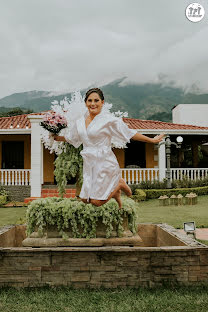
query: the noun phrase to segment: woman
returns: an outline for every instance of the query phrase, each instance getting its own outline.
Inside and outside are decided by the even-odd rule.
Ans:
[[[128,197],[132,194],[130,188],[121,177],[120,169],[116,158],[111,149],[111,140],[113,136],[125,142],[130,142],[130,139],[151,143],[159,143],[162,139],[164,135],[163,134],[150,138],[141,134],[137,133],[137,130],[128,128],[121,118],[115,117],[111,114],[102,110],[104,99],[103,92],[97,88],[93,88],[88,90],[85,96],[85,104],[88,109],[88,113],[76,121],[76,123],[71,132],[64,137],[55,135],[54,139],[58,141],[65,141],[75,146],[76,148],[83,144],[83,149],[81,152],[83,159],[83,185],[80,193],[80,197],[84,203],[89,202],[97,206],[101,206],[112,198],[115,198],[120,208],[122,204],[120,196],[122,191],[124,191]]]

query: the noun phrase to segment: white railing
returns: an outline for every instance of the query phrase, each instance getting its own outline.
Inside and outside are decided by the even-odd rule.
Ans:
[[[185,177],[190,180],[204,179],[205,178],[208,176],[208,168],[171,168],[171,179],[174,180],[181,180]]]
[[[0,169],[0,184],[3,185],[30,185],[30,169]]]
[[[129,184],[137,184],[143,181],[150,181],[159,180],[159,169],[157,168],[135,168],[122,168],[121,170],[122,174],[122,178]]]
[[[159,180],[159,168],[122,168],[121,170],[122,174],[122,178],[129,184],[137,184],[143,181],[150,181]],[[208,177],[208,168],[171,168],[171,180],[181,180],[185,177],[191,180],[203,179],[207,177]]]
[[[143,181],[150,181],[159,180],[159,168],[122,168],[121,171],[123,179],[129,184],[137,184]],[[0,185],[30,185],[30,175],[31,169],[0,169]],[[178,179],[182,180],[184,176],[191,180],[203,179],[208,176],[208,168],[171,168],[171,179],[174,180]]]

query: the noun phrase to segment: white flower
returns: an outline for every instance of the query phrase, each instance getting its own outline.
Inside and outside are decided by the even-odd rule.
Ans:
[[[128,117],[128,112],[121,112],[120,110],[118,111],[113,113],[115,117],[123,118],[124,117]]]

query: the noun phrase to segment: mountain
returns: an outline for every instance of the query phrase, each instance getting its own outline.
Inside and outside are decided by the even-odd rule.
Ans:
[[[25,105],[29,105],[30,101],[33,100],[39,100],[43,97],[44,97],[51,93],[50,92],[42,91],[28,91],[30,92],[17,93],[7,96],[1,99],[0,100],[0,107],[22,107]]]
[[[186,93],[182,88],[178,88],[171,86],[165,86],[162,84],[150,84],[135,85],[137,84],[122,85],[125,78],[121,78],[101,87],[104,93],[106,102],[113,104],[113,111],[127,111],[130,117],[134,118],[147,119],[166,121],[171,121],[172,117],[171,110],[175,105],[182,103],[200,103],[198,104],[208,103],[208,94],[204,94]],[[66,96],[70,98],[72,93],[67,93],[56,95],[49,91],[29,91],[31,92],[16,93],[0,99],[0,112],[4,106],[4,110],[10,108],[19,107],[24,110],[30,109],[36,112],[42,111],[50,109],[51,102],[55,100],[59,101]],[[81,90],[82,96],[87,90]]]

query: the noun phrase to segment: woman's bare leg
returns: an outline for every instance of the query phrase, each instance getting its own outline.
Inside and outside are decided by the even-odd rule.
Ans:
[[[118,190],[114,195],[113,197],[117,202],[119,206],[119,208],[122,208],[121,195],[121,190]]]
[[[90,203],[94,204],[92,205],[100,206],[104,204],[110,200],[112,197],[113,199],[115,195],[120,189],[120,180],[118,184],[116,187],[112,193],[111,193],[107,199],[108,200],[102,200],[90,199]]]
[[[122,207],[121,198],[120,199],[121,194],[121,190],[124,191],[127,196],[131,196],[132,194],[130,187],[128,186],[124,180],[125,179],[120,179],[118,184],[114,191],[110,194],[107,200],[101,200],[91,199],[90,201],[93,205],[100,206],[106,203],[107,202],[112,198],[114,198],[117,202],[120,208]]]
[[[120,188],[127,196],[131,196],[132,194],[132,192],[130,188],[127,184],[123,178],[121,178],[119,182],[120,184]]]

